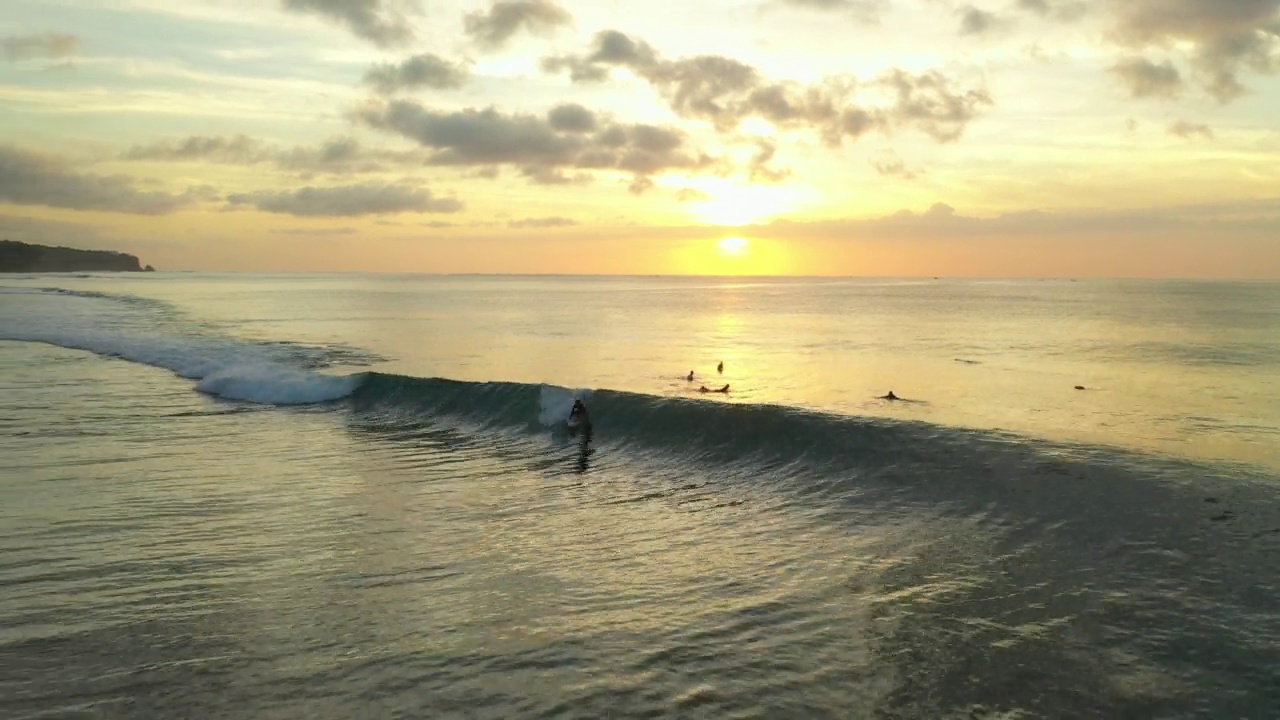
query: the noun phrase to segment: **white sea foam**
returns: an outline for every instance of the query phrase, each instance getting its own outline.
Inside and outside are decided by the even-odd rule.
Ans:
[[[295,367],[289,361],[287,348],[269,346],[231,338],[165,333],[152,330],[105,330],[100,328],[139,319],[116,316],[116,308],[106,307],[103,313],[12,316],[0,318],[0,340],[40,342],[67,348],[78,349],[167,369],[181,377],[197,381],[196,390],[229,399],[266,404],[308,404],[336,400],[350,394],[362,383],[365,374],[327,375]]]
[[[287,367],[274,363],[238,364],[221,368],[202,378],[195,388],[199,391],[230,399],[277,405],[318,403],[339,399],[348,395],[360,385],[364,378],[363,374],[332,376]]]

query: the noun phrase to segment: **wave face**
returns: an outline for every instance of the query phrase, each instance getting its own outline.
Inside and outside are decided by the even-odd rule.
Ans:
[[[659,397],[621,391],[574,389],[545,385],[502,382],[471,382],[370,372],[349,399],[357,411],[397,411],[424,415],[457,417],[482,427],[533,430],[562,427],[575,398],[583,399],[591,415],[594,436],[602,441],[616,440],[656,447],[683,447],[695,442],[694,456],[709,460],[750,458],[765,462],[788,461],[826,462],[867,452],[893,452],[903,457],[911,454],[911,448],[924,441],[942,442],[947,434],[922,423],[904,423],[838,416],[773,405],[732,404],[709,400]]]

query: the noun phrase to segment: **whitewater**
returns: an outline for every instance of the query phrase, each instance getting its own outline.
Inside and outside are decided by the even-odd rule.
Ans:
[[[23,275],[0,280],[0,449],[7,460],[0,517],[0,712],[6,717],[347,717],[1275,717],[1280,711],[1280,571],[1273,561],[1280,539],[1280,283],[239,275]],[[592,410],[592,435],[566,433],[562,423],[575,396]],[[698,392],[729,383],[726,396]]]

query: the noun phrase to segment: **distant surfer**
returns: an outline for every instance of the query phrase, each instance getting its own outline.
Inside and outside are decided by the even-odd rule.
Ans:
[[[717,366],[717,372],[722,375],[723,371],[724,365],[722,361],[720,361]]]
[[[686,380],[690,382],[694,380],[694,372],[695,371],[691,370],[686,377]]]
[[[575,400],[568,419],[568,423],[570,427],[576,427],[583,426],[590,427],[590,422],[586,407],[579,398]]]
[[[722,387],[718,389],[713,390],[706,387],[705,385],[701,386],[699,391],[703,393],[713,392],[716,393],[728,393],[731,385],[727,384]]]
[[[887,394],[883,396],[879,396],[879,399],[883,399],[891,401],[900,400],[900,398],[894,394],[891,389]]]

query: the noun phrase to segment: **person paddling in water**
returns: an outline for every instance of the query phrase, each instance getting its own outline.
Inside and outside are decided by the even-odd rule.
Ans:
[[[886,395],[878,397],[882,399],[893,401],[902,399],[896,396],[891,389]]]
[[[713,390],[709,389],[705,386],[701,386],[699,391],[703,393],[713,392],[718,393],[728,393],[730,385],[728,383],[722,387],[718,389]]]

